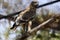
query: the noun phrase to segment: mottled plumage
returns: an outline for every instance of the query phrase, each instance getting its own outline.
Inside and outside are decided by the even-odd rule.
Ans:
[[[13,29],[17,27],[18,25],[23,24],[27,24],[25,23],[33,19],[34,19],[34,18],[36,14],[36,8],[38,5],[38,3],[34,1],[32,1],[29,7],[24,10],[24,11],[20,13],[16,19],[16,20],[12,28],[10,29]]]

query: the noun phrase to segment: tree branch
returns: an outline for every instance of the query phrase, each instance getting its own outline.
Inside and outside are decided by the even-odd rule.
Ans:
[[[32,33],[37,31],[40,30],[41,27],[47,24],[53,20],[55,19],[53,17],[49,19],[41,24],[34,28],[30,31],[28,31],[28,32],[23,34],[21,38],[18,40],[23,40],[30,36]]]
[[[11,21],[15,21],[15,18],[11,16],[7,17],[3,15],[0,14],[0,19],[4,18],[10,20]]]
[[[42,7],[53,4],[59,2],[60,2],[60,0],[55,0],[57,1],[54,1],[47,3],[41,5],[36,8],[38,8]]]
[[[18,14],[24,10],[17,12],[16,13],[12,13],[6,16],[3,16],[3,14],[0,18],[1,19],[11,17]],[[0,13],[0,15],[1,15],[1,14]]]
[[[20,13],[23,11],[25,10],[20,11],[15,13],[12,13],[6,16],[1,16],[0,19],[11,17]],[[60,2],[59,0],[55,0],[57,1],[53,1],[45,4],[43,4],[36,7],[39,8],[49,5],[50,5],[54,3]]]

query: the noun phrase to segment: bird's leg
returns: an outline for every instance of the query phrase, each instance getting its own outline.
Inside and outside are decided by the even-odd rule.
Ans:
[[[29,31],[28,30],[28,23],[25,23],[25,32]]]
[[[28,23],[24,23],[26,24],[22,24],[22,29],[23,27],[22,33],[26,33],[28,29]]]
[[[28,31],[30,31],[31,30],[32,22],[33,21],[29,21],[28,24]]]
[[[22,29],[23,27],[22,31],[24,34],[25,30],[25,24],[22,24]]]

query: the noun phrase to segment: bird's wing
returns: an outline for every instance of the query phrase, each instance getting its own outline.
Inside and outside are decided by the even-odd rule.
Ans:
[[[28,8],[21,12],[18,16],[16,20],[17,21],[21,19],[22,21],[22,17],[25,13],[26,15],[26,11],[27,13],[30,9],[29,6]]]

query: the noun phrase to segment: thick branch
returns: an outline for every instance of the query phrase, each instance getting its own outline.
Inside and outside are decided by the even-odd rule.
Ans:
[[[50,18],[50,19],[44,22],[38,26],[34,28],[30,31],[27,31],[31,33],[38,30],[43,26],[52,21],[54,18]]]
[[[47,24],[53,20],[55,19],[53,18],[51,18],[41,24],[34,28],[30,31],[29,30],[26,34],[25,32],[20,39],[21,40],[23,40],[30,36],[33,32],[40,30],[41,27]]]

